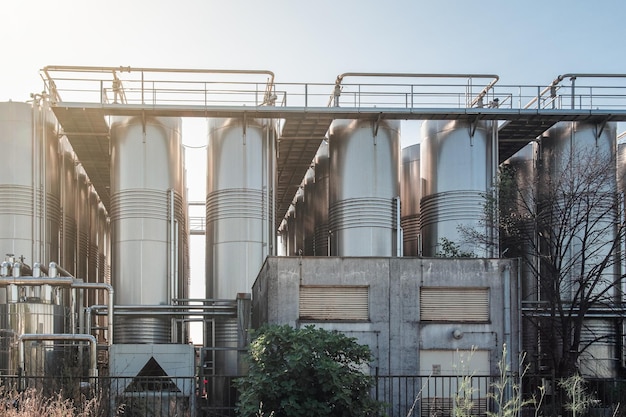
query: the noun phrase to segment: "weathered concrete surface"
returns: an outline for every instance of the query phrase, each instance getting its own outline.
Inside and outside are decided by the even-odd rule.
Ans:
[[[347,257],[268,257],[253,286],[253,326],[257,327],[263,323],[286,324],[296,327],[312,324],[328,329],[336,329],[370,346],[376,359],[371,367],[378,367],[379,374],[419,374],[420,350],[469,350],[473,348],[489,351],[491,372],[496,372],[503,344],[508,341],[510,358],[517,358],[519,342],[519,311],[516,261],[507,259]],[[301,285],[361,285],[369,287],[369,321],[346,321],[342,320],[322,321],[301,320],[299,316],[299,291]],[[489,288],[489,321],[481,323],[441,321],[420,321],[420,287],[448,287]],[[461,337],[452,336],[455,329]]]

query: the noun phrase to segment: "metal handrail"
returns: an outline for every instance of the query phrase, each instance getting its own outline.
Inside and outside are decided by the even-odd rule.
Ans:
[[[575,105],[577,109],[626,109],[626,86],[616,82],[608,85],[570,86],[563,85],[562,80],[585,77],[612,78],[625,78],[626,74],[579,74],[569,73],[558,76],[547,88],[535,85],[511,86],[499,84],[499,76],[492,74],[444,74],[347,72],[338,76],[334,83],[276,83],[271,71],[108,67],[46,66],[41,72],[50,100],[63,104],[62,94],[67,103],[94,103],[117,109],[130,108],[204,108],[207,112],[216,107],[237,108],[261,106],[290,109],[332,108],[340,94],[345,101],[343,109],[365,110],[402,108],[406,109],[477,108],[489,112],[489,108],[510,109],[563,109]],[[347,77],[388,78],[380,83],[346,83]],[[246,78],[245,75],[267,75],[268,79],[262,83]],[[418,83],[398,83],[396,79],[425,78]],[[489,78],[484,84],[473,85],[473,79]],[[464,83],[445,81],[445,79],[467,79]],[[489,103],[482,104],[487,96],[491,97]],[[478,85],[481,91],[471,91]],[[162,74],[155,78],[153,74]]]
[[[540,102],[541,98],[549,92],[551,98],[550,102],[552,103],[556,97],[556,93],[561,86],[559,84],[564,80],[569,78],[572,82],[571,95],[572,104],[571,107],[574,108],[575,104],[575,92],[574,81],[578,78],[626,78],[626,74],[608,73],[605,74],[601,73],[566,73],[558,76],[546,87],[542,90],[528,103],[524,107],[525,109],[530,108],[536,103]]]
[[[78,66],[65,66],[51,65],[43,68],[41,71],[44,75],[44,82],[49,90],[50,97],[55,101],[60,102],[62,101],[57,88],[56,83],[50,73],[55,72],[102,73],[112,73],[113,90],[115,95],[120,94],[121,103],[127,103],[124,90],[122,84],[124,80],[118,76],[123,72],[130,73],[134,72],[140,74],[142,104],[145,104],[143,98],[145,98],[145,84],[144,73],[151,73],[201,74],[204,75],[214,74],[229,75],[267,75],[269,78],[264,88],[263,106],[272,103],[272,94],[275,76],[273,72],[266,70],[241,70],[219,69],[189,69],[167,68],[122,67],[100,67]],[[102,87],[100,90],[104,91]]]
[[[470,102],[468,107],[473,107],[483,99],[491,88],[498,82],[500,76],[493,74],[446,74],[424,73],[379,73],[357,72],[348,72],[338,75],[338,76],[335,82],[334,90],[328,105],[330,108],[331,102],[338,106],[338,98],[341,92],[341,85],[345,77],[373,77],[396,78],[462,78],[471,80],[475,78],[488,78],[493,80]]]

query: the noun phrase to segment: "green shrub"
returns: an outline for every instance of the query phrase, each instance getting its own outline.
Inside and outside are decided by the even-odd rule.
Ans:
[[[248,358],[249,374],[237,380],[236,385],[240,393],[238,408],[239,415],[247,417],[261,414],[268,415],[272,413],[276,417],[322,417],[326,416],[343,417],[356,416],[363,417],[377,410],[380,405],[370,397],[370,389],[374,381],[372,377],[362,371],[371,362],[371,354],[368,346],[358,344],[354,338],[350,338],[336,331],[328,331],[310,326],[300,329],[294,329],[286,325],[281,326],[273,325],[264,327],[255,332],[255,338],[249,348]]]

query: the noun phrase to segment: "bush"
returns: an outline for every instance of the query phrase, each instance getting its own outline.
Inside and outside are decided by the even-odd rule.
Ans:
[[[255,338],[249,348],[248,356],[249,374],[237,380],[236,385],[240,393],[238,411],[241,416],[253,416],[261,413],[278,417],[366,416],[371,413],[378,410],[380,405],[370,397],[370,389],[373,383],[373,378],[363,372],[363,368],[370,364],[371,358],[370,347],[358,344],[354,338],[350,338],[336,331],[328,331],[310,326],[300,329],[294,329],[286,325],[281,326],[274,325],[262,327],[254,334]]]

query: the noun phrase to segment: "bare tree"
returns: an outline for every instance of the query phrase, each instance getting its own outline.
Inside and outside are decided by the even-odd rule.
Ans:
[[[523,336],[531,360],[535,360],[536,370],[548,370],[559,378],[581,373],[616,374],[615,360],[620,356],[617,350],[623,312],[620,289],[624,276],[620,268],[621,250],[624,239],[624,214],[616,183],[616,168],[614,152],[605,152],[595,146],[584,146],[554,154],[555,150],[547,147],[539,158],[529,158],[521,164],[512,163],[502,167],[495,193],[485,196],[485,221],[498,227],[500,241],[494,242],[472,230],[463,230],[474,238],[499,246],[503,255],[520,258],[522,274]],[[598,372],[599,357],[606,359],[613,369]]]

